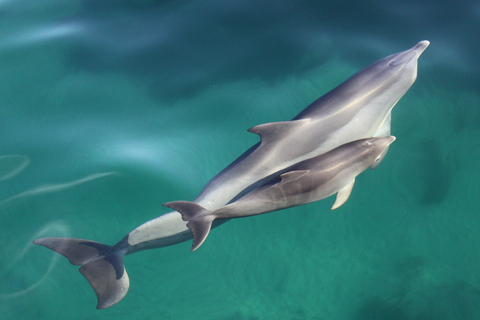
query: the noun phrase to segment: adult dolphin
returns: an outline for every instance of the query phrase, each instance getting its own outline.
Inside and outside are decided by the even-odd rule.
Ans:
[[[409,49],[383,58],[358,72],[346,81],[311,104],[291,121],[268,123],[253,127],[249,131],[260,135],[262,141],[248,150],[209,182],[194,201],[209,210],[215,210],[259,186],[267,179],[298,162],[317,156],[350,141],[377,136],[390,136],[390,113],[393,107],[415,81],[417,74],[417,60],[430,43],[426,41],[421,41]],[[81,266],[79,270],[87,279],[97,295],[99,309],[110,307],[124,297],[129,287],[129,279],[123,264],[123,256],[141,250],[172,245],[192,238],[191,233],[178,212],[169,212],[145,223],[133,230],[115,245],[110,246],[88,240],[65,238],[38,238],[33,243],[45,246],[67,257],[72,264]]]
[[[331,210],[338,208],[347,201],[351,193],[356,177],[370,166],[381,161],[382,155],[388,146],[396,139],[392,136],[361,139],[347,143],[325,153],[310,159],[305,160],[293,166],[279,176],[273,178],[258,188],[251,191],[237,200],[230,203],[216,210],[210,211],[194,202],[182,201],[165,202],[165,206],[180,212],[184,221],[188,221],[187,225],[193,234],[193,243],[190,251],[196,250],[206,239],[210,231],[214,219],[227,219],[251,216],[318,201],[337,193],[336,199]]]

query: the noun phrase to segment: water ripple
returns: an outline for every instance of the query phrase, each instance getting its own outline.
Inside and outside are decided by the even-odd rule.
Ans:
[[[72,188],[84,183],[113,174],[117,172],[107,172],[105,173],[100,173],[92,174],[80,179],[64,183],[53,184],[43,185],[20,193],[4,200],[0,202],[0,205],[5,204],[14,200],[25,197],[30,196],[55,192],[62,191],[66,189]]]
[[[0,156],[0,182],[11,178],[17,175],[21,172],[27,167],[30,162],[29,158],[25,156],[16,154]]]
[[[71,235],[69,226],[59,220],[48,224],[44,227],[38,230],[24,246],[15,257],[11,258],[9,263],[4,269],[3,267],[2,277],[9,273],[19,264],[21,260],[25,259],[29,250],[34,246],[32,242],[34,239],[53,234],[57,234],[60,236],[67,237]],[[9,298],[16,298],[28,293],[40,285],[47,277],[61,258],[61,255],[56,254],[52,254],[47,270],[39,277],[39,279],[25,289],[9,293],[0,293],[0,301]]]

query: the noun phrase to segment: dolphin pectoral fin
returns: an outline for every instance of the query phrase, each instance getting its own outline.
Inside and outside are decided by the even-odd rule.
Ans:
[[[382,124],[378,130],[374,133],[373,137],[385,137],[390,135],[391,133],[391,110],[386,116]]]
[[[296,170],[298,171],[293,171],[282,174],[280,176],[282,183],[285,182],[295,180],[300,178],[307,174],[310,171],[308,170]]]
[[[268,144],[272,142],[277,141],[279,137],[284,135],[290,131],[296,128],[300,127],[309,122],[309,119],[302,119],[300,120],[287,121],[279,122],[274,122],[262,124],[253,127],[248,130],[249,132],[257,134],[260,136],[262,144]]]
[[[383,124],[381,126],[373,136],[376,137],[386,137],[390,135],[391,133],[391,112],[389,112],[384,120]],[[373,170],[374,169],[382,162],[388,151],[388,146],[382,153],[380,157],[372,164],[370,168]]]
[[[333,210],[343,205],[348,199],[350,195],[354,185],[355,179],[352,179],[347,185],[337,192],[336,200],[331,208],[331,210]]]

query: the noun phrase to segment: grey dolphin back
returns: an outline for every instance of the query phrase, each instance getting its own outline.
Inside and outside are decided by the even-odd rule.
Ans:
[[[64,256],[69,259],[70,263],[81,266],[79,270],[84,276],[90,284],[95,292],[98,300],[97,309],[102,309],[107,308],[117,303],[127,294],[129,287],[129,279],[123,263],[123,255],[113,247],[92,241],[80,239],[51,237],[49,238],[40,238],[33,241],[33,243],[46,247]]]

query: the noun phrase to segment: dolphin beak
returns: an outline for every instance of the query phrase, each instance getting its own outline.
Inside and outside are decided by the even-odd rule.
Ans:
[[[418,58],[429,45],[431,43],[427,40],[423,40],[423,41],[418,42],[411,50],[417,51],[416,52],[418,56]]]
[[[388,63],[392,66],[399,65],[404,65],[408,63],[413,61],[417,61],[419,57],[428,46],[430,42],[426,40],[417,43],[416,45],[409,49],[402,52],[400,52],[391,56],[391,61]]]
[[[393,143],[396,139],[396,137],[394,136],[388,136],[386,140],[386,146],[388,146]]]

